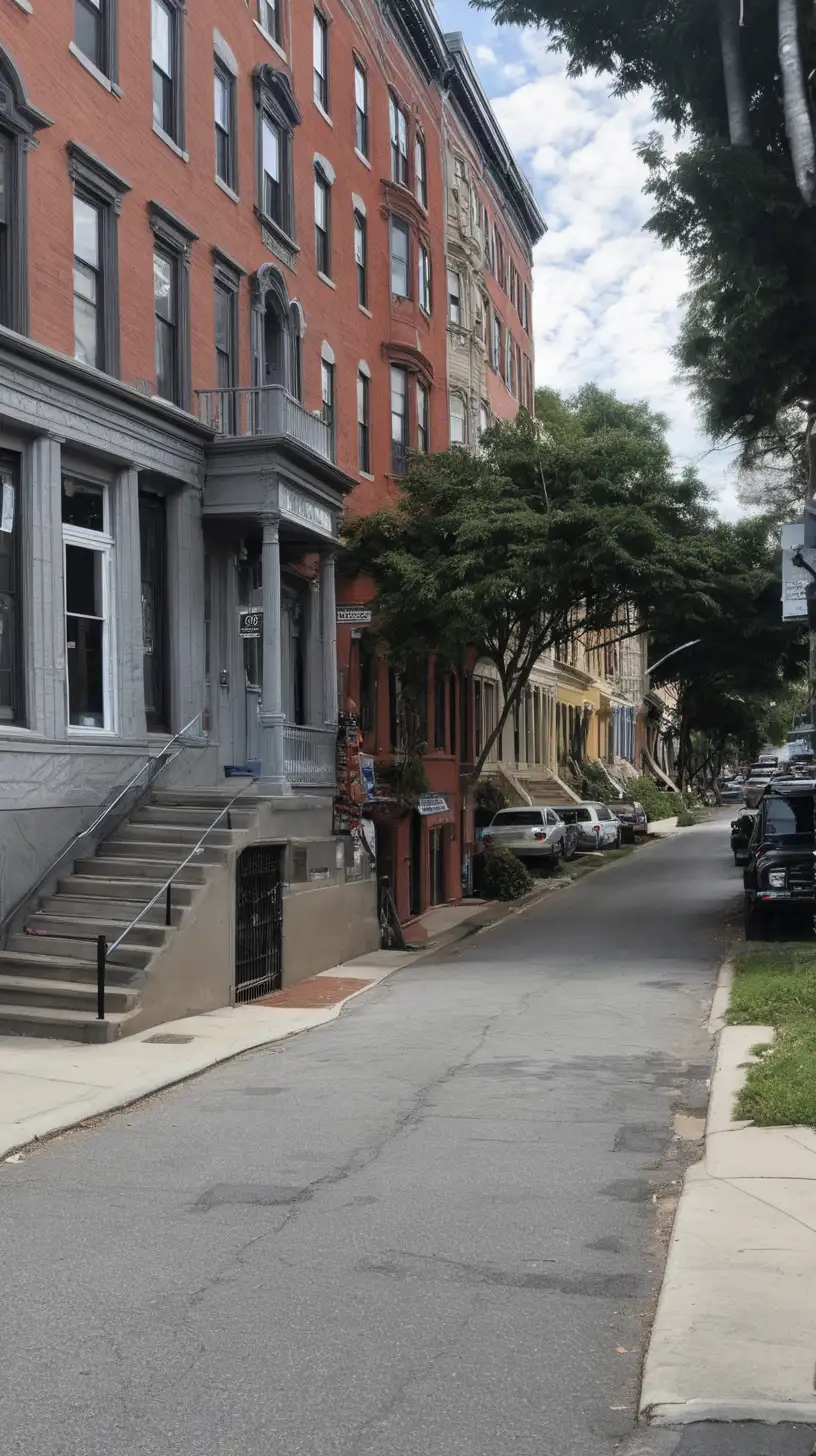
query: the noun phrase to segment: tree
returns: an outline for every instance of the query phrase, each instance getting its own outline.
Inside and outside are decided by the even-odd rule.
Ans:
[[[654,674],[653,682],[672,681],[677,687],[679,730],[679,775],[684,786],[698,776],[713,784],[729,747],[742,756],[755,754],[770,733],[780,732],[780,710],[802,686],[807,643],[804,630],[780,621],[780,574],[775,536],[768,519],[755,518],[736,524],[720,522],[710,528],[708,543],[708,564],[712,579],[708,595],[680,604],[658,605],[652,616],[652,654],[657,660],[683,643],[698,638],[697,645],[671,659]]]
[[[704,489],[692,471],[675,472],[666,439],[666,423],[645,404],[628,404],[590,385],[569,401],[549,391],[538,392],[535,420],[522,410],[515,422],[488,430],[477,454],[457,449],[431,456],[415,455],[396,503],[348,526],[344,567],[352,574],[370,576],[377,586],[377,626],[396,669],[409,672],[431,652],[450,665],[460,664],[469,648],[495,664],[504,696],[500,717],[474,768],[474,780],[522,694],[536,660],[574,634],[601,632],[616,623],[622,636],[642,631],[659,601],[682,603],[685,612],[702,611],[711,586],[705,570],[711,519]]]

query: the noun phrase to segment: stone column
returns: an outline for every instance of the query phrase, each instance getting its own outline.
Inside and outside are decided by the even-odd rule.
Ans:
[[[281,601],[281,573],[278,517],[266,517],[263,521],[262,566],[263,632],[263,693],[260,714],[261,758],[261,787],[271,794],[287,794],[292,792],[285,773],[284,738],[284,716],[282,708]]]
[[[119,731],[124,738],[143,738],[146,732],[145,715],[143,629],[141,594],[141,561],[138,490],[138,472],[135,467],[122,469],[117,478],[115,499],[114,528],[117,588],[116,597],[116,621],[117,631],[116,652],[119,681]]]
[[[15,509],[19,514],[23,546],[22,555],[28,614],[24,635],[24,649],[27,726],[45,737],[61,739],[66,735],[65,692],[66,661],[61,502],[61,439],[44,434],[36,438],[24,462],[23,489],[18,488]],[[27,482],[29,487],[28,510],[23,509],[23,492]]]
[[[319,580],[316,576],[310,581],[306,606],[305,636],[304,645],[306,724],[310,726],[323,726],[323,679],[321,613],[321,597]]]
[[[177,733],[204,709],[204,545],[201,495],[197,487],[186,487],[167,496],[167,574],[169,637],[170,730]],[[200,722],[191,732],[191,736],[202,731]]]
[[[320,572],[320,591],[322,610],[323,700],[324,721],[327,727],[336,727],[338,714],[336,628],[335,573],[335,554],[331,552],[321,555]]]

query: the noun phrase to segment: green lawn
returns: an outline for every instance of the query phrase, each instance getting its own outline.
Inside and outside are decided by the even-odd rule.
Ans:
[[[816,1126],[816,949],[796,944],[782,944],[746,952],[735,959],[735,977],[727,1020],[733,1024],[768,1024],[776,1027],[776,1041],[749,1070],[744,1089],[737,1100],[736,1115],[761,1125],[800,1124]]]

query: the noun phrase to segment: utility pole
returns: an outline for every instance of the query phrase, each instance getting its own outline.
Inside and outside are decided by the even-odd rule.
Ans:
[[[810,579],[807,583],[805,591],[809,632],[808,703],[809,712],[808,721],[812,730],[816,724],[815,718],[816,710],[816,501],[812,496],[805,500],[804,511],[804,545],[794,553],[792,560],[794,564],[807,572]],[[814,734],[810,733],[810,747],[814,747]]]

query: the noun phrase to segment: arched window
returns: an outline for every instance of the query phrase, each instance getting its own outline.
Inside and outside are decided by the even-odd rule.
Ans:
[[[53,123],[28,102],[22,78],[8,53],[0,45],[0,325],[26,334],[28,327],[27,228],[27,205],[26,172],[27,142],[36,130]]]

